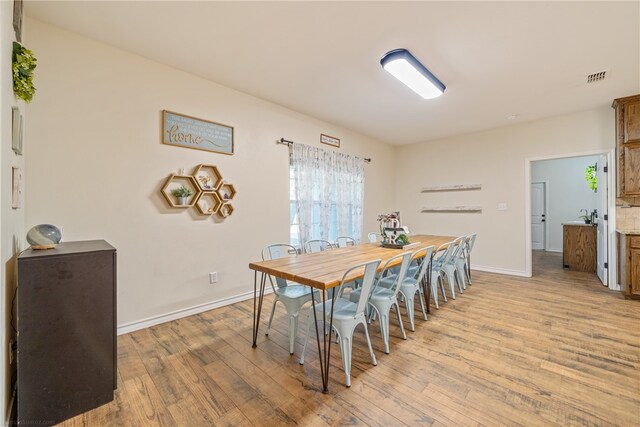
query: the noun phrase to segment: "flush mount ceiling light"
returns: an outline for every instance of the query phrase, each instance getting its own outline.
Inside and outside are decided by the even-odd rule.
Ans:
[[[436,77],[406,49],[395,49],[385,54],[382,58],[380,62],[383,68],[415,92],[425,99],[430,99],[435,98],[443,94],[446,88],[444,84]]]

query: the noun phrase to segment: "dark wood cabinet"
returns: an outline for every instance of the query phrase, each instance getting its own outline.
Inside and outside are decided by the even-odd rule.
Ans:
[[[624,233],[618,232],[618,272],[620,280],[621,292],[628,298],[640,299],[640,233]]]
[[[18,256],[17,321],[17,407],[16,420],[18,425],[52,425],[113,400],[113,393],[117,386],[116,307],[116,249],[103,240],[94,241],[65,242],[50,250],[26,250]]]
[[[640,206],[640,95],[628,97],[615,99],[612,106],[615,110],[616,114],[616,150],[618,162],[617,175],[617,197],[626,203],[633,205]]]
[[[563,224],[563,267],[573,271],[596,272],[597,254],[597,232],[596,227],[592,225],[570,224]]]

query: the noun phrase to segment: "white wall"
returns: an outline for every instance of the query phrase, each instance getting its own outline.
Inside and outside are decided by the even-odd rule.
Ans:
[[[598,194],[590,189],[588,183],[585,179],[585,171],[587,166],[591,166],[598,162],[599,156],[583,156],[570,158],[548,160],[532,162],[531,167],[531,178],[532,182],[548,181],[547,190],[547,198],[548,202],[546,223],[548,228],[548,234],[547,251],[562,251],[563,239],[562,223],[570,221],[579,221],[580,212],[581,209],[586,209],[590,212],[598,208]]]
[[[396,182],[397,204],[403,215],[403,222],[409,225],[412,231],[435,234],[458,235],[478,231],[478,238],[471,263],[477,267],[514,274],[526,274],[525,229],[525,172],[525,159],[559,154],[582,153],[614,147],[614,113],[608,105],[599,109],[534,121],[491,130],[399,147],[397,151]],[[422,206],[457,205],[480,205],[483,209],[481,214],[460,213],[452,214],[419,212]],[[420,193],[421,187],[456,184],[477,184],[482,184],[482,190],[444,193]],[[497,211],[497,203],[507,203],[507,211]]]
[[[0,6],[0,97],[1,101],[0,112],[0,140],[1,144],[0,153],[1,168],[0,175],[0,234],[1,238],[0,255],[1,259],[0,266],[0,303],[3,326],[0,330],[0,366],[2,366],[2,380],[0,388],[0,400],[5,423],[9,414],[8,404],[11,396],[10,383],[10,369],[8,357],[9,340],[12,336],[10,321],[12,299],[16,286],[16,272],[15,265],[16,255],[25,247],[24,216],[25,209],[11,209],[12,179],[12,167],[19,167],[24,169],[24,156],[17,156],[11,149],[12,131],[12,106],[18,106],[26,119],[24,102],[17,100],[13,93],[13,88],[11,68],[12,56],[12,44],[15,39],[12,23],[13,11],[13,2],[1,1]],[[23,32],[22,39],[26,46],[30,47],[26,34],[27,23],[23,23]],[[28,133],[25,129],[25,144],[28,145]],[[29,151],[25,149],[23,153]]]
[[[118,249],[118,321],[120,325],[253,291],[253,276],[248,267],[249,262],[259,260],[261,248],[268,244],[289,239],[289,173],[287,148],[274,142],[281,137],[307,144],[319,145],[320,132],[341,138],[341,151],[373,159],[366,167],[364,233],[377,228],[376,215],[393,209],[395,155],[391,146],[135,55],[38,21],[29,20],[30,44],[38,55],[38,94],[29,106],[26,217],[27,228],[43,222],[64,227],[64,240],[106,239]],[[216,164],[223,176],[237,189],[233,215],[220,224],[189,211],[169,209],[159,191],[167,176],[183,167],[189,169],[201,163]],[[235,155],[229,156],[161,144],[161,113],[165,109],[235,126]],[[208,274],[217,270],[219,283],[209,286]]]

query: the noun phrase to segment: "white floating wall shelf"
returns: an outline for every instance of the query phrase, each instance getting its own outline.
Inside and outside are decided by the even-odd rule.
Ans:
[[[423,187],[421,191],[422,193],[435,192],[459,191],[481,190],[482,186],[481,184],[469,184],[467,185],[457,185],[443,186]]]
[[[482,213],[482,206],[449,206],[447,207],[423,207],[421,211],[423,213]]]

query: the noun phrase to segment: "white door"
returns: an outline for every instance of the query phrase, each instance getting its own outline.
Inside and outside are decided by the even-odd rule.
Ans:
[[[604,168],[607,167],[607,159],[606,155],[602,155],[598,160],[597,165],[597,208],[598,212],[597,225],[597,274],[601,282],[606,286],[608,285],[607,258],[608,260],[608,221],[604,219],[608,217],[608,205],[607,201],[608,197],[608,178]]]
[[[540,182],[531,184],[531,208],[532,206],[531,220],[532,250],[545,250],[546,222],[546,206],[545,202],[546,198],[546,187],[545,183]]]

